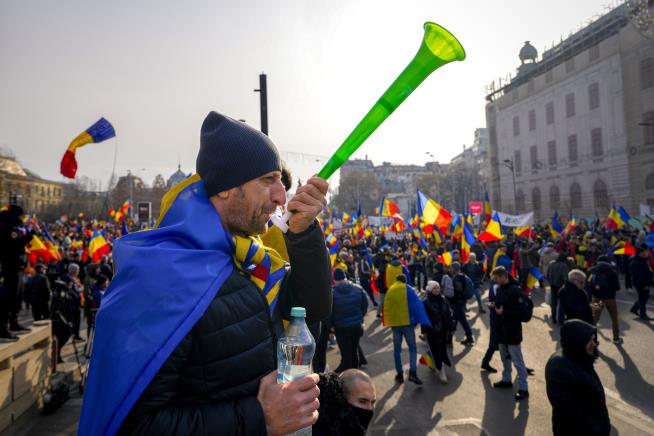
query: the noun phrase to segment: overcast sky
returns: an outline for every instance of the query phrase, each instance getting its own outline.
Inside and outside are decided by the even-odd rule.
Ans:
[[[107,182],[117,147],[117,175],[124,175],[129,168],[150,183],[158,172],[168,177],[180,162],[186,173],[194,170],[202,119],[213,109],[259,127],[258,74],[268,73],[270,135],[280,150],[306,155],[286,155],[296,173],[317,172],[317,156],[329,156],[415,54],[421,41],[423,21],[434,21],[449,29],[466,48],[467,60],[438,69],[370,138],[354,157],[367,155],[377,163],[386,162],[424,164],[429,150],[439,162],[447,162],[467,144],[472,144],[474,128],[484,127],[485,85],[515,70],[519,63],[517,53],[527,39],[541,52],[597,14],[605,13],[606,0],[500,0],[496,1],[272,0],[209,1],[129,0],[95,1],[83,0],[0,0],[0,146],[11,149],[24,165],[46,179],[61,180],[58,163],[71,140],[103,115],[114,124],[117,138],[78,149],[79,174]]]

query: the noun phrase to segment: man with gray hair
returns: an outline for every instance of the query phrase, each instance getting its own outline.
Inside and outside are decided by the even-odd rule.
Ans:
[[[578,269],[573,269],[568,274],[568,278],[564,285],[559,292],[559,303],[566,319],[579,319],[593,325],[593,309],[598,305],[591,305],[588,300],[588,296],[585,290],[586,278],[586,274],[582,271]]]

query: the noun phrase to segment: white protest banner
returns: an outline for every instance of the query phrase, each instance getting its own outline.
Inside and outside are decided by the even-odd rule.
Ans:
[[[642,215],[651,219],[654,220],[654,206],[647,205],[641,204],[640,207],[640,215]]]
[[[533,212],[525,214],[519,215],[511,215],[500,212],[496,212],[500,220],[501,226],[512,227],[518,227],[529,226],[533,225],[534,221],[533,216]]]

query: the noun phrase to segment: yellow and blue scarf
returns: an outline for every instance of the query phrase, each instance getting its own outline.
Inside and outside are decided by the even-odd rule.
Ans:
[[[131,409],[168,357],[203,315],[225,281],[236,268],[250,279],[265,295],[272,312],[276,306],[280,285],[288,266],[274,250],[265,248],[258,238],[235,237],[225,230],[218,214],[208,198],[203,181],[195,174],[176,186],[162,198],[160,217],[153,229],[124,235],[114,243],[114,255],[116,274],[104,296],[101,308],[97,313],[95,336],[78,433],[82,436],[116,434]]]

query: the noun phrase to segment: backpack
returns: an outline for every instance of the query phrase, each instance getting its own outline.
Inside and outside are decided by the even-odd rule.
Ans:
[[[525,323],[530,321],[533,315],[533,311],[534,307],[533,301],[526,294],[522,293],[521,294],[518,299],[518,301],[521,306],[521,312],[520,321]]]
[[[453,279],[452,277],[454,298],[458,301],[466,301],[466,277],[462,274],[457,274]]]
[[[599,298],[603,298],[607,297],[610,293],[608,275],[601,271],[591,273],[590,283],[592,295]]]
[[[446,298],[453,298],[454,296],[454,288],[452,280],[447,274],[444,274],[441,280],[441,287],[443,294]]]
[[[468,300],[472,298],[475,294],[475,287],[474,283],[471,278],[466,275],[465,276],[465,281],[466,285],[465,290],[465,296],[466,300]]]

